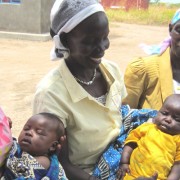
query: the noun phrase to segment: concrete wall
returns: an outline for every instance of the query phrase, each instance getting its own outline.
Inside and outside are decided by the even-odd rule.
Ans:
[[[14,32],[25,33],[33,33],[38,34],[47,33],[49,32],[50,22],[50,11],[52,6],[54,2],[54,0],[21,0],[21,4],[0,4],[0,31]]]

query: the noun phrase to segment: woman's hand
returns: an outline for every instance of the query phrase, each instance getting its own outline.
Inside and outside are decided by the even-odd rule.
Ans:
[[[64,169],[67,177],[70,180],[98,180],[98,179],[94,177],[89,175],[88,173],[83,170],[78,167],[80,166],[77,166],[71,163],[71,161],[69,159],[69,153],[68,142],[66,138],[66,136],[63,136],[60,141],[61,141],[61,146],[59,147],[60,149],[58,157],[60,162]]]
[[[66,135],[62,136],[61,136],[59,140],[59,144],[57,146],[58,151],[60,151],[66,139]]]

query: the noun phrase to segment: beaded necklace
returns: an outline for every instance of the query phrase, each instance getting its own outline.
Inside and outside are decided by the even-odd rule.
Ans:
[[[94,74],[91,80],[87,82],[84,81],[79,79],[78,78],[74,76],[74,77],[76,80],[76,81],[86,85],[90,85],[94,82],[96,75],[96,69],[94,69]]]

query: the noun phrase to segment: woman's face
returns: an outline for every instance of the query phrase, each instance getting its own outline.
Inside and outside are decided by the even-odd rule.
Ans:
[[[84,67],[89,68],[95,68],[100,64],[101,60],[105,53],[105,50],[109,48],[109,41],[108,37],[109,31],[108,21],[106,16],[103,12],[99,12],[92,15],[86,19],[82,22],[70,32],[69,33],[65,35],[65,44],[68,48],[70,51],[70,55],[67,59],[74,62],[72,63],[76,63]]]
[[[172,39],[171,46],[171,53],[177,57],[180,57],[180,22],[179,20],[176,24],[168,26],[170,27],[170,35]]]

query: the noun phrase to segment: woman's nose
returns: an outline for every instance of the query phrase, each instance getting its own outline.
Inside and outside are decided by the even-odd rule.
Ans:
[[[104,45],[100,44],[97,46],[97,52],[100,52],[98,53],[105,51],[105,49]]]
[[[102,40],[98,42],[100,43],[97,44],[97,48],[99,52],[104,51],[109,48],[109,42],[107,39],[106,41]]]

